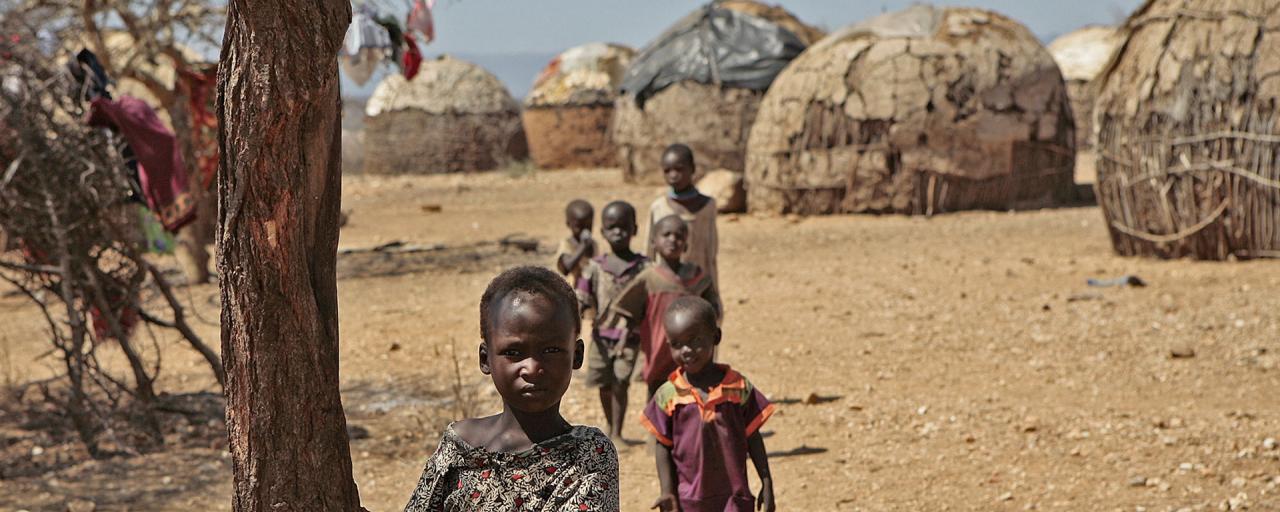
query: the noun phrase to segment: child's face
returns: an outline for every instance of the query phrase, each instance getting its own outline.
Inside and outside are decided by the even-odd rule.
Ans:
[[[680,191],[685,190],[693,186],[692,180],[694,172],[693,165],[679,154],[674,152],[663,153],[661,161],[664,179],[668,186],[675,190]]]
[[[687,247],[687,226],[681,223],[671,222],[662,222],[655,227],[654,240],[656,251],[661,257],[668,261],[677,261],[682,257]]]
[[[708,325],[704,322],[700,322],[696,315],[687,311],[675,311],[664,319],[672,358],[686,373],[696,374],[707,368],[712,362],[715,347],[720,339],[720,331],[714,324]]]
[[[593,222],[592,217],[588,215],[584,217],[570,215],[566,217],[566,224],[576,239],[581,239],[584,232],[588,233],[592,230]]]
[[[606,209],[602,214],[602,235],[609,244],[614,253],[622,252],[630,247],[630,243],[637,230],[635,219],[620,209]]]
[[[574,312],[557,309],[553,301],[544,296],[525,293],[514,293],[496,306],[490,341],[481,343],[480,360],[482,372],[491,376],[497,391],[508,407],[523,412],[532,413],[543,412],[558,406],[570,383],[572,371],[582,365],[583,343],[574,336]]]

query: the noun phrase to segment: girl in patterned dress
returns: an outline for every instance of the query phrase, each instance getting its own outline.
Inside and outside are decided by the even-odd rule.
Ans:
[[[574,291],[556,274],[544,268],[520,267],[503,272],[489,284],[480,302],[481,343],[478,350],[480,371],[491,377],[504,405],[501,414],[458,421],[448,426],[434,455],[429,460],[405,510],[409,512],[462,511],[528,511],[551,512],[588,511],[616,512],[619,508],[617,453],[607,436],[596,428],[570,425],[559,412],[561,397],[567,391],[573,370],[582,367],[584,346],[578,335],[578,303]]]

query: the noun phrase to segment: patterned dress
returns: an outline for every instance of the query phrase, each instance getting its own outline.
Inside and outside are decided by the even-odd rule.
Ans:
[[[430,458],[406,508],[406,512],[462,511],[502,511],[573,512],[588,511],[617,512],[619,508],[617,453],[606,435],[594,427],[574,426],[569,432],[537,444],[528,450],[511,453],[497,453],[469,446],[449,425],[435,454]]]

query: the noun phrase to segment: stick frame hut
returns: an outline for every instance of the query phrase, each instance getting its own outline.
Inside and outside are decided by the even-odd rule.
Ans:
[[[1280,257],[1280,130],[1277,126],[1280,95],[1280,27],[1280,1],[1149,0],[1125,22],[1126,41],[1098,78],[1099,95],[1094,118],[1098,170],[1097,195],[1115,251],[1122,255],[1209,259]]]

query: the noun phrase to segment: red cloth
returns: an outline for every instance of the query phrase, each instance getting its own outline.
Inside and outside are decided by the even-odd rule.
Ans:
[[[412,80],[418,72],[423,59],[420,51],[413,37],[410,33],[405,33],[404,38],[407,48],[402,58],[403,72],[406,80]]]
[[[179,76],[187,92],[191,117],[192,140],[196,159],[195,167],[199,172],[199,185],[202,190],[211,190],[219,162],[218,133],[218,121],[214,113],[215,105],[216,65],[200,71],[179,70]]]
[[[164,126],[152,108],[139,99],[122,95],[119,100],[114,101],[99,97],[92,101],[88,121],[89,126],[109,127],[121,133],[137,157],[139,180],[146,200],[151,210],[157,214],[167,231],[176,232],[195,218],[194,202],[188,191],[187,169],[173,133]]]

